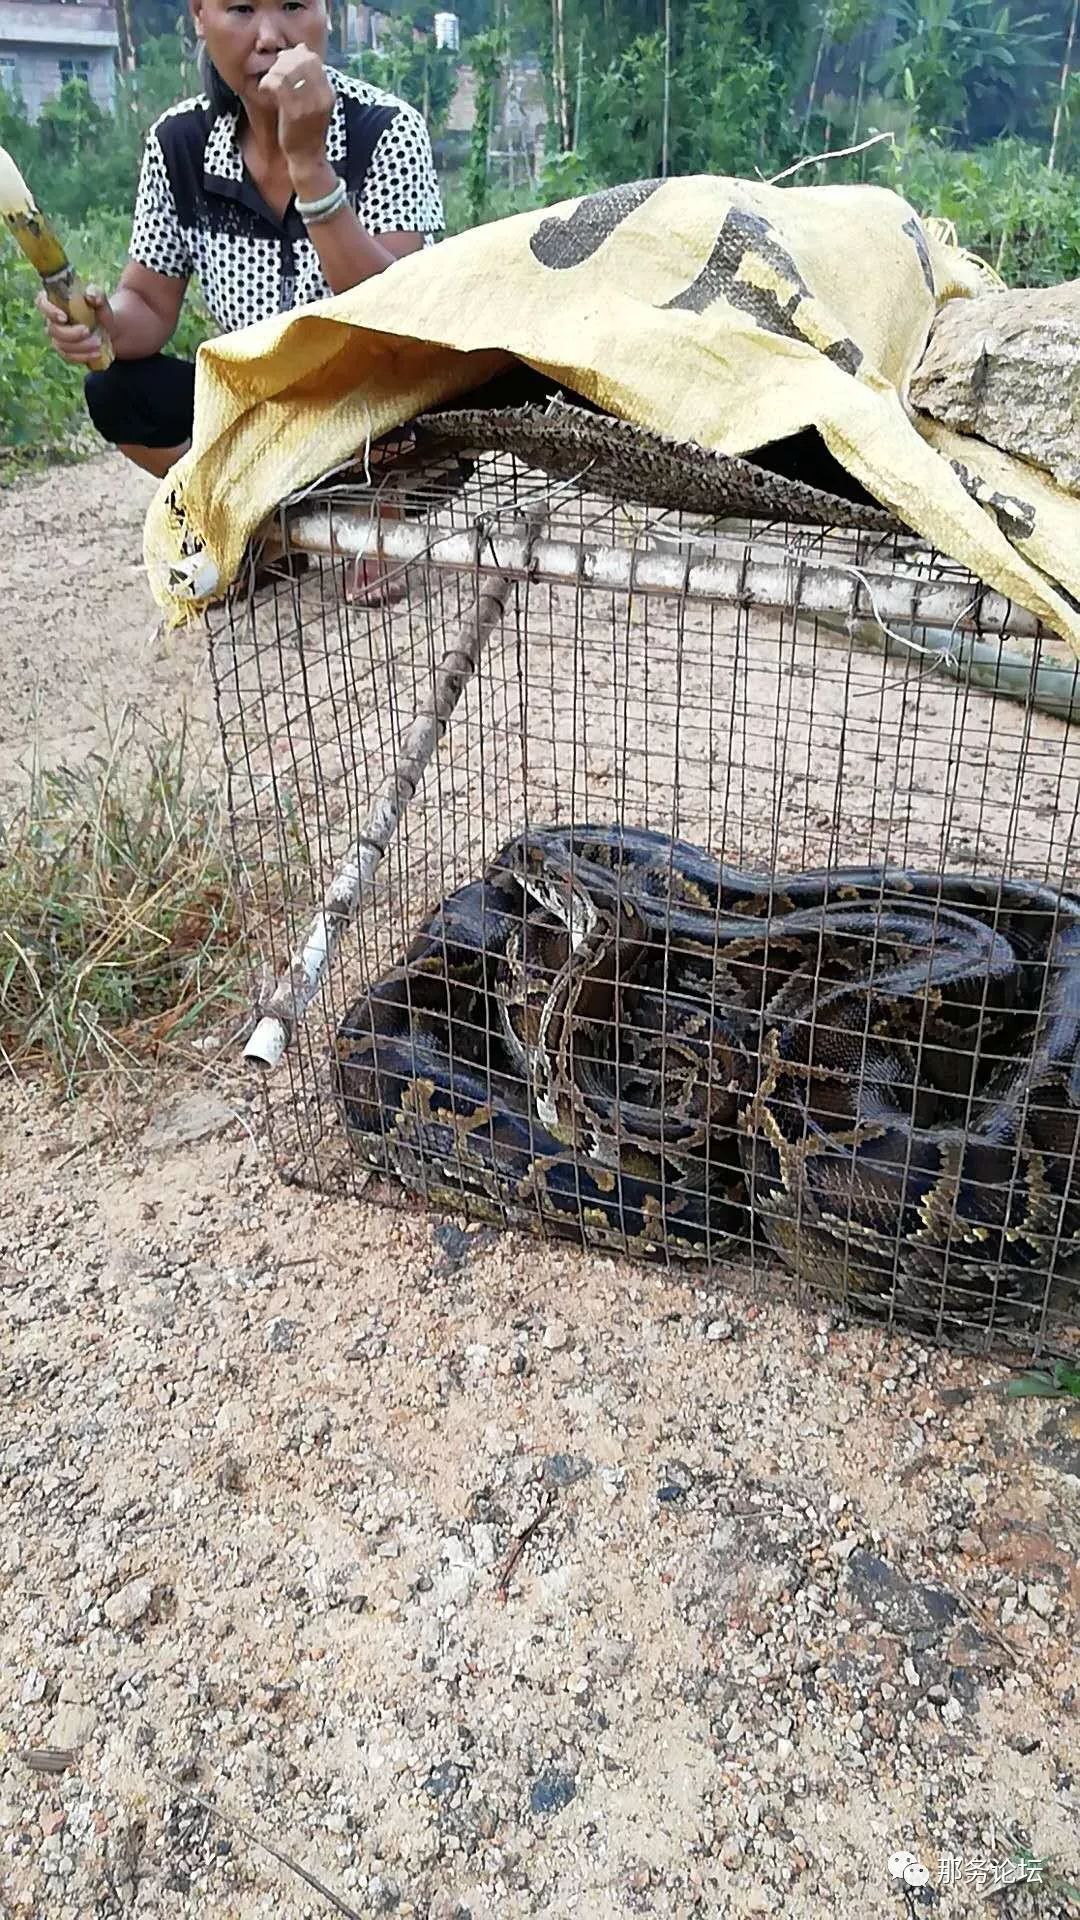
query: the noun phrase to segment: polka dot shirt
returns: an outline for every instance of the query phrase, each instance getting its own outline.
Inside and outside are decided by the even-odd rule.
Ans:
[[[199,97],[170,108],[150,129],[145,147],[129,251],[131,259],[153,271],[176,278],[198,277],[208,309],[220,330],[227,332],[330,295],[316,250],[292,202],[280,219],[266,204],[244,166],[238,142],[236,112],[215,116],[207,98]],[[373,235],[397,231],[422,233],[426,245],[445,224],[430,142],[422,117],[405,102],[362,81],[327,68],[337,96],[326,140],[327,158],[347,184],[348,199],[364,228]]]

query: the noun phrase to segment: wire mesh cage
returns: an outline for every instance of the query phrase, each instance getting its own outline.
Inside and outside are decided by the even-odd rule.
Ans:
[[[208,623],[237,861],[245,884],[259,1024],[248,1055],[282,1065],[264,1076],[276,1163],[285,1178],[333,1192],[417,1201],[658,1261],[694,1261],[752,1284],[836,1299],[929,1336],[1030,1358],[1075,1352],[1079,1335],[1080,886],[1073,860],[1080,746],[1068,722],[1075,668],[1061,645],[914,536],[661,510],[491,452],[456,467],[331,475],[267,529],[272,585],[236,590]]]

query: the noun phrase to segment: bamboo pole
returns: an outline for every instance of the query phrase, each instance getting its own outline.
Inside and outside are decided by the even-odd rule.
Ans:
[[[362,829],[344,857],[304,938],[262,1009],[257,1023],[242,1057],[267,1070],[279,1064],[299,1024],[317,996],[343,932],[351,924],[433,756],[465,686],[476,669],[485,639],[504,615],[513,577],[509,572],[478,572],[475,603],[435,671],[427,699],[421,702],[404,736],[393,766],[372,797]],[[539,508],[513,529],[514,546],[527,556],[543,518]],[[478,564],[474,543],[473,568]]]
[[[1041,625],[1033,613],[994,591],[966,582],[897,574],[884,563],[878,572],[870,562],[856,566],[799,557],[759,558],[741,545],[731,555],[639,551],[528,536],[512,527],[505,531],[493,527],[484,538],[493,574],[539,579],[548,584],[667,596],[854,620],[868,617],[892,626],[932,627],[1006,634],[1021,639],[1037,637]],[[404,566],[422,561],[448,571],[472,571],[476,564],[475,536],[469,532],[434,537],[425,527],[401,521],[380,525],[365,514],[354,519],[322,507],[292,510],[287,517],[290,545],[315,555],[351,558],[377,554]]]
[[[567,84],[565,42],[564,0],[552,0],[553,63],[560,152],[567,152],[569,145],[569,105]]]
[[[661,158],[661,178],[668,179],[669,165],[672,32],[671,23],[671,0],[665,0],[664,17],[664,61]]]
[[[1071,70],[1072,56],[1080,8],[1080,0],[1073,0],[1073,4],[1068,32],[1067,41],[1059,85],[1059,90],[1053,122],[1051,141],[1047,165],[1049,171],[1054,171],[1066,91]]]
[[[820,36],[818,42],[812,77],[810,84],[801,138],[800,153],[805,155],[807,144],[810,124],[816,100],[822,62],[829,35],[828,9],[823,10]]]

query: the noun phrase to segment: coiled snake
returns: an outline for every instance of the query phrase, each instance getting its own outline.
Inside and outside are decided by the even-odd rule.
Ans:
[[[333,1067],[334,1087],[354,1151],[438,1204],[627,1251],[715,1259],[748,1242],[773,1249],[788,1267],[916,1325],[1029,1318],[1080,1251],[1080,901],[1034,883],[867,867],[762,879],[728,868],[693,846],[641,828],[580,826],[534,828],[505,846],[481,877],[446,897],[412,942],[402,963],[374,984],[340,1023]]]

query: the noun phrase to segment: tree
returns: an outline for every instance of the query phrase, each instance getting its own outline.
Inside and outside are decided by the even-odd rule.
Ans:
[[[453,97],[456,77],[454,55],[436,48],[432,31],[424,31],[420,24],[422,14],[405,14],[391,22],[383,31],[378,52],[366,50],[349,58],[347,68],[374,84],[406,100],[420,111],[433,134],[440,133],[445,125]]]
[[[888,97],[903,97],[910,103],[920,129],[950,140],[989,138],[1015,127],[1040,76],[1050,73],[1052,37],[1043,13],[1012,19],[1009,7],[996,0],[898,0],[899,30],[897,41],[881,61],[874,77]]]

